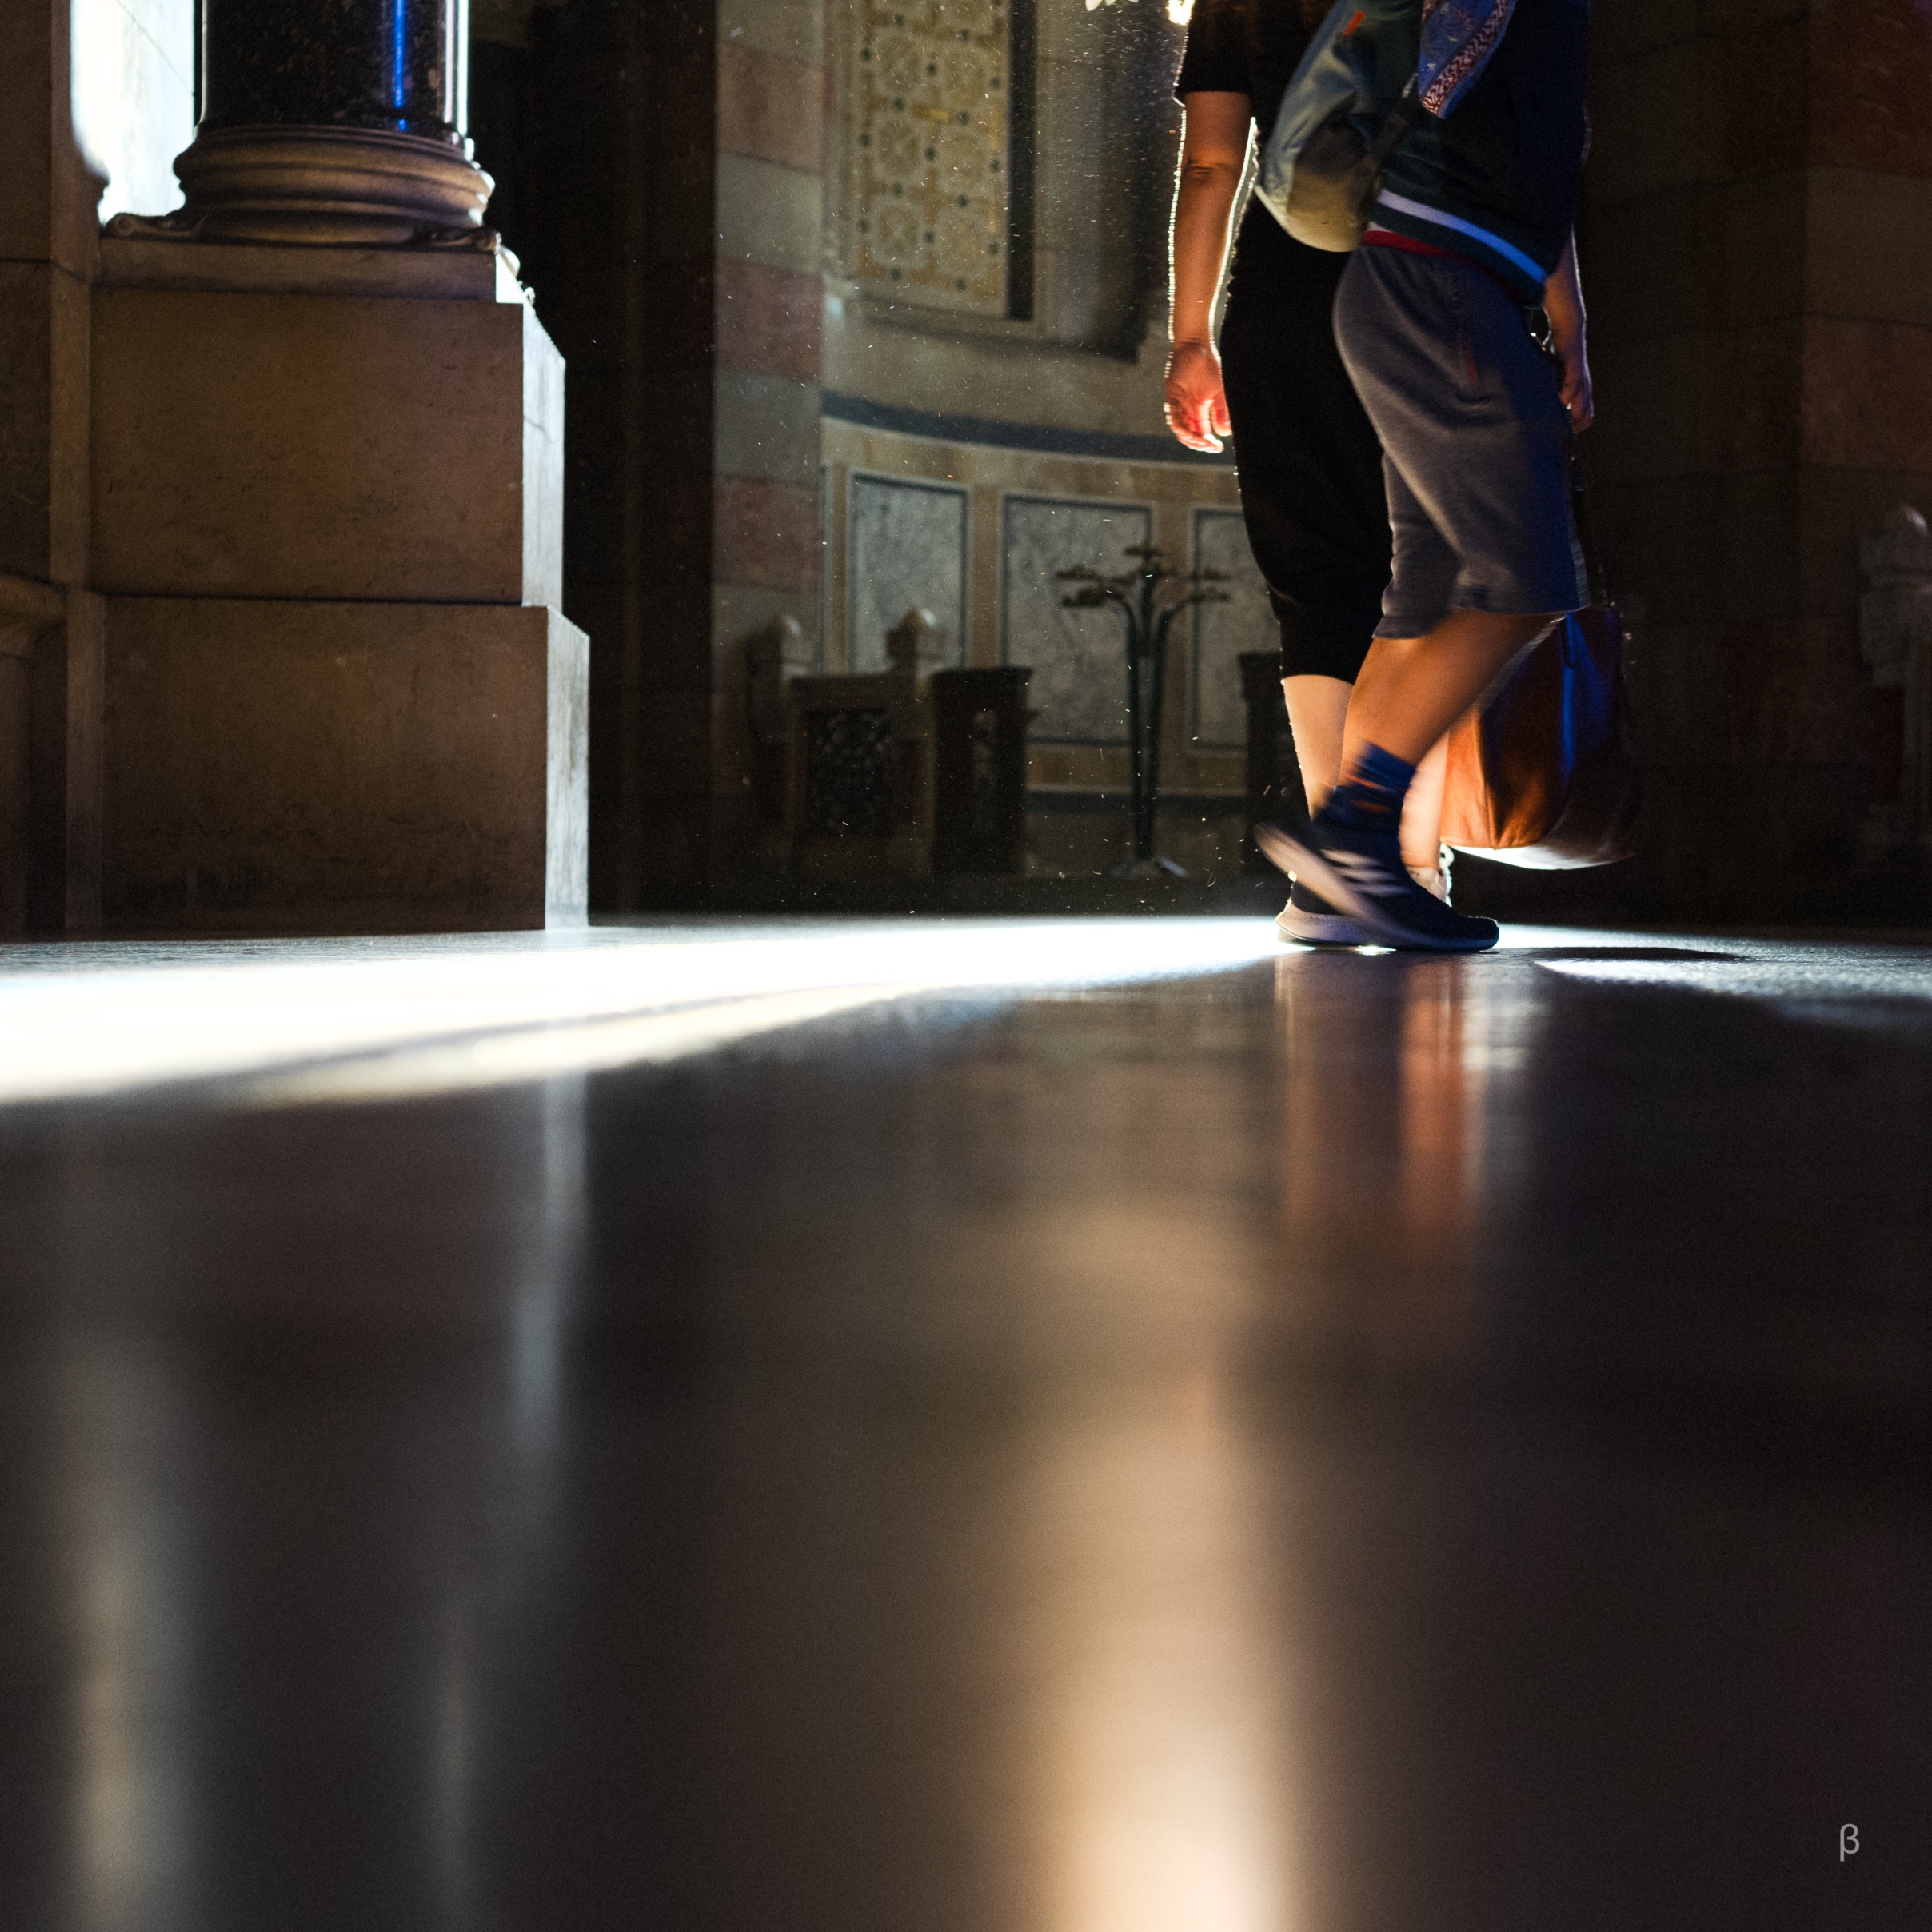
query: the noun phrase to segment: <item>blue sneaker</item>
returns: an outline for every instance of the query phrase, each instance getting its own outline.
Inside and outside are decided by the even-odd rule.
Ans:
[[[1402,862],[1398,838],[1392,833],[1363,832],[1327,823],[1319,815],[1304,841],[1273,827],[1257,827],[1256,843],[1272,863],[1360,924],[1372,942],[1399,948],[1473,952],[1493,949],[1500,936],[1495,921],[1459,914],[1414,880]]]

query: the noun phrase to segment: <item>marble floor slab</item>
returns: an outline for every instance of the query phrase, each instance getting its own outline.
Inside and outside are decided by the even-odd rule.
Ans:
[[[1932,952],[1920,946],[1513,928],[1499,953],[1465,960],[1281,948],[1263,920],[704,922],[444,942],[0,948],[0,1926],[29,1932],[1913,1932],[1932,1904]]]

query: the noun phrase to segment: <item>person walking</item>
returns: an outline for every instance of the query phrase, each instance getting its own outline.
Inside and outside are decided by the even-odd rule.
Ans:
[[[1347,257],[1334,312],[1340,355],[1383,445],[1395,545],[1383,616],[1347,706],[1340,780],[1302,838],[1271,827],[1256,832],[1270,858],[1391,944],[1447,951],[1483,951],[1498,942],[1495,922],[1461,916],[1417,886],[1403,867],[1398,830],[1418,764],[1502,670],[1589,595],[1570,507],[1570,443],[1594,412],[1574,234],[1587,139],[1587,0],[1360,0],[1360,11],[1413,43],[1420,116],[1393,154],[1359,249]],[[1554,360],[1532,340],[1527,315],[1539,305],[1548,317]]]
[[[1184,132],[1172,228],[1172,344],[1166,384],[1167,424],[1185,447],[1217,453],[1232,433],[1246,530],[1280,629],[1284,693],[1310,813],[1319,812],[1339,779],[1349,697],[1379,618],[1390,569],[1391,539],[1381,445],[1338,353],[1331,313],[1347,258],[1292,240],[1258,200],[1246,210],[1228,274],[1229,243],[1254,126],[1266,138],[1313,33],[1329,10],[1323,0],[1196,0],[1175,90],[1184,106]],[[1437,869],[1442,760],[1439,753],[1411,788],[1401,827],[1403,856],[1425,889],[1443,891]],[[1277,924],[1284,937],[1318,943],[1363,944],[1374,936],[1298,881]],[[1225,277],[1229,291],[1218,348],[1212,322]]]

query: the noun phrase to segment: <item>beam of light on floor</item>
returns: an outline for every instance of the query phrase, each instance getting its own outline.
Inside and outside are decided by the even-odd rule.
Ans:
[[[840,922],[740,930],[697,926],[591,932],[572,944],[554,935],[433,940],[362,949],[322,941],[128,948],[74,948],[0,979],[0,1103],[108,1094],[170,1082],[285,1076],[278,1099],[345,1097],[351,1092],[426,1092],[670,1056],[908,993],[1052,991],[1230,970],[1274,955],[1279,947],[1270,921],[1231,918]],[[385,1074],[373,1064],[325,1078],[327,1063],[409,1052]]]
[[[263,1106],[370,1100],[433,1092],[449,1092],[685,1058],[792,1026],[834,1016],[928,989],[920,986],[880,986],[755,996],[688,1009],[495,1034],[413,1048],[408,1047],[250,1078],[239,1096],[245,1104]]]

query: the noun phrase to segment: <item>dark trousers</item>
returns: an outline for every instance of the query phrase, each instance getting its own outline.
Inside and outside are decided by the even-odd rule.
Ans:
[[[1251,546],[1281,628],[1283,677],[1314,673],[1354,681],[1379,620],[1390,571],[1391,539],[1380,445],[1345,370],[1335,345],[1331,315],[1336,287],[1351,257],[1304,249],[1281,236],[1259,271],[1247,265],[1256,253],[1245,233],[1219,338],[1243,510]]]

